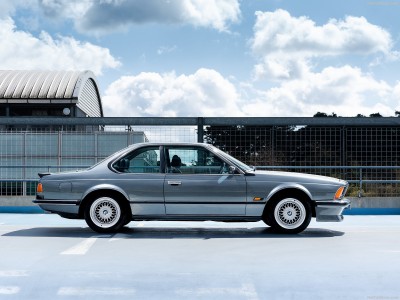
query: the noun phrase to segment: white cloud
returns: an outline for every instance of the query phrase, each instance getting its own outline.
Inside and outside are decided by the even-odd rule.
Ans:
[[[43,30],[38,38],[26,32],[16,30],[13,20],[10,18],[0,20],[0,38],[2,42],[2,46],[0,49],[0,69],[40,69],[55,70],[59,69],[70,70],[91,70],[98,75],[106,68],[115,68],[119,66],[120,62],[112,56],[107,48],[103,48],[87,42],[82,42],[70,37],[58,36],[57,38],[53,38]]]
[[[396,99],[396,106],[395,104],[396,111],[400,111],[400,82],[397,82],[397,83],[394,88],[393,94],[394,96],[395,101]]]
[[[107,89],[103,98],[103,105],[106,116],[162,116],[166,117],[185,116],[237,116],[242,114],[238,105],[240,98],[238,93],[234,85],[217,72],[209,69],[200,69],[193,74],[177,76],[175,73],[161,74],[157,73],[141,73],[135,76],[125,76],[112,83]]]
[[[348,16],[343,20],[332,19],[320,27],[307,17],[294,17],[284,10],[278,10],[274,12],[256,12],[256,22],[254,28],[254,36],[250,43],[251,48],[258,61],[255,70],[256,79],[264,76],[276,79],[291,79],[305,77],[312,67],[311,61],[316,58],[350,54],[366,55],[377,54],[393,57],[399,56],[392,52],[392,40],[390,34],[382,28],[369,22],[363,17]]]
[[[240,88],[236,88],[232,83],[214,70],[206,69],[200,69],[192,75],[177,75],[173,73],[164,74],[154,73],[141,73],[135,76],[125,76],[112,83],[107,89],[103,98],[103,105],[106,116],[163,116],[167,117],[186,116],[206,116],[210,117],[229,116],[261,116],[265,117],[294,116],[310,117],[319,111],[329,113],[334,112],[341,116],[355,116],[359,114],[368,115],[379,111],[382,115],[389,116],[394,114],[395,108],[400,106],[400,83],[395,87],[391,86],[385,82],[377,80],[370,75],[363,73],[360,69],[349,66],[344,66],[339,68],[330,67],[326,68],[320,73],[309,73],[307,78],[286,81],[277,86],[264,91],[257,89],[251,84],[240,84]]]
[[[3,18],[7,18],[15,13],[17,8],[22,7],[26,9],[33,9],[36,5],[36,0],[1,0],[0,3],[0,19]]]
[[[212,27],[218,30],[223,31],[227,30],[227,23],[232,22],[237,22],[240,17],[240,6],[238,0],[208,0],[205,4],[204,0],[183,0],[182,3],[184,18],[187,22],[196,26]]]
[[[58,0],[40,0],[40,5],[47,16],[54,18],[69,18],[73,20],[77,29],[83,32],[98,34],[102,34],[112,32],[126,28],[133,24],[152,23],[157,23],[168,24],[172,23],[179,24],[189,24],[194,26],[215,28],[220,31],[226,31],[230,23],[237,22],[240,17],[240,6],[238,0],[208,0],[205,2],[202,0],[148,0],[144,1],[140,0],[72,0],[68,1]]]
[[[368,115],[372,113],[379,112],[384,115],[393,115],[395,107],[399,105],[396,88],[383,81],[379,81],[371,74],[367,74],[357,67],[346,65],[339,67],[326,67],[320,71],[316,71],[319,59],[349,55],[370,56],[371,60],[380,61],[384,58],[392,61],[398,59],[398,53],[392,50],[393,44],[391,36],[385,29],[370,23],[363,17],[355,17],[349,16],[342,20],[331,19],[325,24],[319,26],[307,17],[293,17],[285,10],[278,10],[274,12],[256,12],[257,19],[254,28],[254,36],[250,43],[253,53],[258,61],[254,70],[256,80],[265,77],[277,81],[277,86],[264,91],[253,90],[253,97],[243,109],[246,114],[252,116],[312,116],[317,112],[336,113],[342,116],[354,116],[360,114]]]
[[[171,46],[162,46],[157,50],[157,54],[159,55],[163,55],[164,54],[174,52],[177,48],[177,46],[175,45]]]
[[[93,0],[67,0],[69,1],[61,0],[38,0],[39,6],[44,11],[45,15],[49,16],[53,18],[64,18],[68,17],[69,18],[76,19],[83,18],[86,12],[90,9],[93,4]]]
[[[378,81],[368,74],[364,74],[360,69],[349,66],[345,66],[338,68],[330,67],[326,68],[320,73],[310,73],[304,78],[283,82],[280,86],[272,88],[266,91],[254,91],[253,96],[254,101],[249,102],[243,109],[247,116],[305,116],[309,117],[313,115],[318,111],[328,113],[334,112],[341,116],[355,116],[358,114],[368,115],[372,113],[379,112],[383,115],[389,116],[394,114],[394,108],[398,105],[399,100],[395,95],[395,90],[390,85],[383,81]]]
[[[275,83],[275,87],[264,90],[255,89],[252,82],[235,87],[232,80],[211,69],[201,69],[190,75],[170,73],[163,74],[142,72],[134,76],[125,76],[110,84],[103,97],[105,116],[311,116],[319,111],[329,113],[334,112],[342,116],[353,116],[359,113],[366,115],[377,112],[386,115],[392,115],[396,109],[400,111],[400,82],[393,86],[354,66],[328,67],[317,71],[319,59],[356,54],[370,57],[374,64],[379,63],[384,59],[397,60],[400,53],[393,51],[391,35],[382,28],[372,24],[362,17],[347,17],[342,20],[333,19],[322,25],[318,25],[307,17],[294,17],[282,9],[274,12],[257,12],[257,19],[254,28],[254,35],[249,45],[257,61],[254,71],[257,77],[267,76],[272,79],[286,79]],[[228,24],[240,20],[239,0],[209,0],[206,7],[201,0],[150,0],[145,2],[118,0],[40,0],[44,13],[57,18],[71,18],[81,30],[102,33],[135,24],[148,22],[190,24],[194,26],[209,27],[222,31],[228,30]],[[89,69],[100,75],[106,68],[115,68],[121,63],[109,53],[108,49],[70,37],[60,36],[53,37],[44,31],[38,36],[16,29],[13,20],[5,16],[13,13],[22,0],[0,2],[0,8],[4,9],[0,19],[0,36],[2,43],[0,50],[0,69]],[[174,51],[178,48],[174,45],[160,47],[157,51],[159,55]],[[33,0],[29,4],[34,9]]]

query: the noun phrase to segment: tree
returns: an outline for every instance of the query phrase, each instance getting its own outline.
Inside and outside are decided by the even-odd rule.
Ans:
[[[332,113],[333,114],[329,115],[323,112],[318,112],[312,117],[338,117],[336,113],[332,112]]]
[[[311,125],[303,126],[256,126],[239,125],[235,126],[207,126],[205,132],[205,141],[216,146],[232,155],[245,163],[258,166],[271,166],[275,165],[290,166],[343,166],[347,165],[362,166],[387,166],[400,164],[399,148],[400,144],[400,128],[384,126],[315,126]],[[323,112],[319,112],[313,117],[338,117],[334,112],[330,115]],[[380,113],[370,114],[370,117],[383,117]],[[368,177],[375,179],[377,172]],[[367,116],[358,113],[359,118]],[[400,111],[395,114],[400,117]]]
[[[287,164],[283,160],[284,155],[278,151],[279,149],[274,148],[274,139],[278,136],[283,139],[293,130],[294,126],[254,126],[239,125],[235,126],[207,126],[204,133],[204,141],[213,145],[228,153],[238,159],[250,165],[274,165],[276,164],[283,165]]]
[[[383,117],[379,112],[377,113],[373,113],[369,115],[369,117],[374,118],[379,117]]]

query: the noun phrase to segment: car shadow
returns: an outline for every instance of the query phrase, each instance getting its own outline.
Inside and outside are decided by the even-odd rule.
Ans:
[[[54,237],[77,238],[87,238],[91,237],[104,238],[139,239],[195,239],[248,238],[283,238],[287,239],[316,238],[329,238],[343,236],[344,232],[326,229],[316,228],[309,228],[298,234],[284,234],[277,232],[271,228],[267,227],[241,228],[243,227],[231,228],[221,228],[209,227],[205,228],[193,227],[124,227],[119,233],[113,234],[100,234],[93,232],[90,228],[72,227],[36,227],[38,228],[23,229],[10,232],[4,234],[1,236],[14,237]]]

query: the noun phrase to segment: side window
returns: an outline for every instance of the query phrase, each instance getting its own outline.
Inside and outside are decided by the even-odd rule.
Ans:
[[[228,167],[221,159],[211,152],[206,149],[202,148],[192,147],[172,147],[167,149],[167,172],[170,173],[195,174],[221,174],[228,173]]]
[[[117,161],[113,164],[113,168],[118,171],[124,173],[160,173],[160,152],[158,147],[149,147],[147,148],[143,148],[136,150],[122,158]]]

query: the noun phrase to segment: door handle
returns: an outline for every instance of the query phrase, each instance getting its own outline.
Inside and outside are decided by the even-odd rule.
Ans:
[[[173,186],[177,186],[182,184],[182,182],[180,181],[168,181],[168,184]]]

